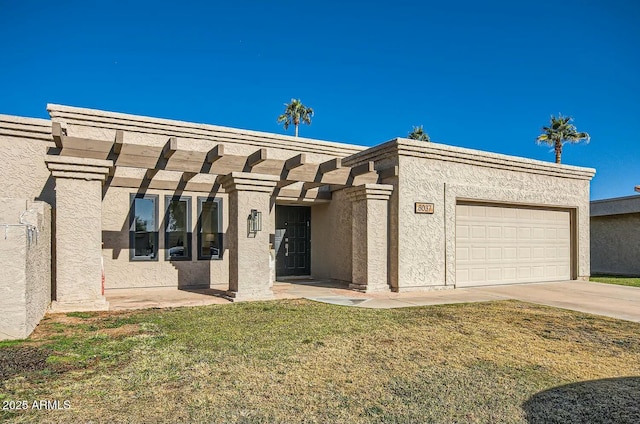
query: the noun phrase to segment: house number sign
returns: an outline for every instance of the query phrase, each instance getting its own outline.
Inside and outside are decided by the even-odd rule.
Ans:
[[[416,202],[415,205],[415,213],[418,214],[433,214],[434,212],[434,204],[430,203]]]

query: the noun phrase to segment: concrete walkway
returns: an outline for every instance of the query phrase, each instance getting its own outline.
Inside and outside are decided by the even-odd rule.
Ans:
[[[311,300],[340,305],[370,308],[393,308],[513,299],[632,321],[640,322],[640,288],[590,282],[575,281],[479,287],[427,292],[397,293],[380,293],[366,294],[355,292],[336,282],[304,279],[275,283],[273,289],[275,299],[307,298]],[[105,291],[112,310],[193,306],[230,303],[221,297],[227,287],[223,286],[207,289],[180,290],[172,288],[114,289]]]
[[[591,282],[573,281],[564,282],[520,284],[466,288],[435,292],[391,294],[391,296],[379,297],[377,296],[357,306],[372,308],[390,308],[455,303],[473,302],[510,299],[567,309],[632,321],[640,322],[640,288]]]

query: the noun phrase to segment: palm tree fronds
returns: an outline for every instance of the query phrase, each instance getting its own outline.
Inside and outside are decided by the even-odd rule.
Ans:
[[[542,126],[542,133],[536,139],[537,144],[548,144],[553,146],[556,154],[556,163],[560,163],[562,148],[565,143],[570,143],[574,144],[583,141],[587,143],[590,141],[590,137],[588,133],[584,132],[578,132],[575,126],[572,124],[573,118],[559,114],[558,117],[551,115],[550,126]]]
[[[288,130],[289,125],[293,124],[295,128],[295,135],[298,136],[298,127],[300,123],[311,124],[311,118],[315,114],[312,108],[304,106],[299,99],[294,99],[292,98],[290,103],[285,105],[284,113],[278,117],[277,122],[282,123],[285,130]]]
[[[408,138],[410,139],[422,141],[430,142],[430,138],[429,136],[424,130],[422,124],[418,127],[414,126],[412,131],[408,134]]]

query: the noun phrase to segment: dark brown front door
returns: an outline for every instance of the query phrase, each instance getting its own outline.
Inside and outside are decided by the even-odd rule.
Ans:
[[[310,275],[310,208],[301,206],[276,206],[276,230],[275,239],[276,259],[276,276],[284,276]]]

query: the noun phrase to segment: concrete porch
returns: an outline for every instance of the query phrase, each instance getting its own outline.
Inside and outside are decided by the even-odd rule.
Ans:
[[[109,310],[119,310],[209,305],[214,304],[227,304],[231,302],[223,297],[228,289],[228,284],[221,284],[206,288],[180,289],[173,287],[159,287],[124,289],[105,289],[105,296],[109,304]],[[275,299],[281,299],[337,297],[369,299],[370,296],[350,290],[347,283],[343,283],[331,280],[321,280],[310,278],[303,277],[299,278],[289,278],[283,281],[276,281],[272,288]]]

